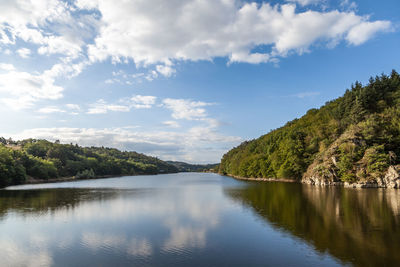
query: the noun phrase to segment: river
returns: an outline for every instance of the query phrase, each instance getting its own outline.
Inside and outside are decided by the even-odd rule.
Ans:
[[[327,266],[399,266],[400,260],[400,190],[370,189],[349,189],[330,187],[323,188],[293,183],[261,183],[241,181],[215,174],[201,173],[181,173],[161,175],[123,177],[48,184],[13,186],[0,191],[0,266],[7,266]]]

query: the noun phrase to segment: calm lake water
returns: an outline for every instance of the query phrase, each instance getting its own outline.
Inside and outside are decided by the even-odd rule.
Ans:
[[[152,176],[139,176],[13,187],[0,191],[0,266],[211,266],[400,266],[400,190],[322,188],[290,183],[264,183],[244,182],[214,174],[189,173]]]

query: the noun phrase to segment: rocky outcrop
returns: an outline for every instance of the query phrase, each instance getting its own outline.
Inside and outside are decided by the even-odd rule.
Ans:
[[[390,188],[400,188],[400,165],[396,165],[398,166],[390,166],[387,171],[384,177],[380,179],[378,177],[377,182],[379,186]]]
[[[373,180],[366,181],[362,180],[352,183],[348,182],[344,182],[337,179],[333,174],[329,176],[321,175],[304,176],[301,182],[303,183],[315,185],[320,186],[331,186],[342,185],[348,188],[387,188],[400,189],[400,165],[393,166],[392,164],[387,170],[383,177],[377,177]]]
[[[400,188],[400,165],[389,165],[396,156],[392,150],[388,153],[378,150],[379,147],[368,145],[361,134],[362,128],[358,127],[353,127],[343,134],[324,151],[317,155],[315,159],[304,174],[301,180],[302,183],[323,186],[330,186],[343,185],[344,187],[359,188]],[[351,160],[342,158],[346,156],[353,155]],[[348,168],[343,171],[344,167]]]

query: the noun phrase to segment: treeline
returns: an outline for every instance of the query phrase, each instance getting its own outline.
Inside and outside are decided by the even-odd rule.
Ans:
[[[53,143],[45,140],[40,140],[30,139],[19,141],[15,141],[8,139],[0,138],[0,187],[11,185],[24,183],[28,177],[47,180],[62,177],[91,178],[99,176],[119,175],[153,174],[179,172],[176,167],[154,157],[150,157],[136,152],[124,152],[113,148],[95,147],[83,147],[71,144],[61,144],[57,141]]]
[[[353,181],[360,178],[357,172],[361,169],[356,166],[363,158],[365,166],[372,173],[363,173],[364,177],[375,172],[380,173],[387,169],[389,165],[399,164],[400,146],[400,78],[398,73],[393,70],[390,76],[383,75],[370,79],[368,84],[363,86],[359,81],[352,85],[342,97],[327,103],[319,109],[311,109],[302,117],[289,122],[284,126],[273,131],[257,139],[245,142],[225,154],[222,158],[219,171],[224,174],[246,177],[289,178],[300,179],[310,165],[316,160],[323,161],[327,150],[331,147],[330,154],[333,158],[335,171],[339,179]],[[352,136],[358,140],[357,142],[344,141],[333,148],[331,146],[345,131],[352,132]]]
[[[191,164],[183,162],[173,161],[168,161],[166,162],[178,168],[179,172],[217,172],[219,167],[219,164]]]

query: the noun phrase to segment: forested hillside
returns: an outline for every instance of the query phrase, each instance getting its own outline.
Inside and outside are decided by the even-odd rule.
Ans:
[[[173,165],[178,168],[179,172],[202,172],[211,171],[213,172],[218,170],[218,165],[220,164],[191,164],[183,162],[173,161],[168,161],[166,162],[172,165]]]
[[[222,158],[219,171],[224,174],[245,177],[253,177],[303,179],[314,177],[331,181],[351,182],[362,181],[376,181],[385,174],[392,164],[391,170],[398,170],[400,151],[400,78],[398,73],[393,70],[390,76],[383,75],[370,79],[368,84],[364,86],[358,81],[338,99],[328,102],[319,109],[311,109],[302,117],[289,122],[284,126],[273,131],[257,139],[245,142],[225,154]]]
[[[123,152],[113,148],[95,147],[83,147],[76,145],[55,143],[44,140],[39,140],[31,139],[20,141],[15,141],[8,139],[0,138],[0,187],[4,187],[9,185],[24,183],[28,177],[44,180],[60,177],[93,178],[97,176],[118,175],[153,174],[164,173],[178,172],[176,167],[156,158],[133,152]]]

